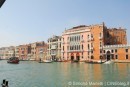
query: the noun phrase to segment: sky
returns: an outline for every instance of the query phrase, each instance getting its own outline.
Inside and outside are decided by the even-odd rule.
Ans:
[[[0,47],[13,46],[21,45],[22,44],[26,44],[39,41],[43,41],[47,42],[47,39],[53,36],[54,35],[62,35],[62,33],[65,29],[69,29],[75,26],[81,25],[85,25],[100,24],[105,21],[105,25],[109,28],[113,28],[114,27],[118,28],[121,27],[127,29],[127,39],[129,43],[130,31],[130,0],[6,0],[6,1],[0,10]]]

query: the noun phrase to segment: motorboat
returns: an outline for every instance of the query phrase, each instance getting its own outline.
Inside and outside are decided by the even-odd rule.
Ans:
[[[108,64],[115,63],[113,61],[107,61],[103,64]]]
[[[52,63],[52,61],[50,60],[43,60],[43,63]]]
[[[19,60],[18,57],[12,57],[8,59],[7,63],[18,64],[19,64]]]

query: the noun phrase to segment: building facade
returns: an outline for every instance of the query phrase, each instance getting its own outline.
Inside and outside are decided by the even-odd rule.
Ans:
[[[130,45],[124,45],[120,44],[122,45],[107,45],[103,46],[103,51],[104,49],[103,54],[104,58],[108,60],[114,60],[118,62],[130,62]]]
[[[30,60],[39,60],[39,54],[37,50],[39,48],[45,45],[45,43],[46,42],[43,41],[39,42],[31,43],[31,49]]]
[[[31,46],[27,44],[25,45],[20,45],[18,46],[19,50],[19,59],[22,60],[28,60],[28,54],[32,53],[31,52]]]
[[[43,60],[47,59],[47,48],[48,48],[46,43],[42,43],[42,44],[37,45],[36,50],[36,60],[38,61],[39,60]]]
[[[15,47],[13,46],[9,46],[11,47],[4,47],[0,48],[0,58],[3,59],[7,59],[11,57],[15,56]]]
[[[47,55],[48,59],[51,59],[55,61],[61,60],[61,43],[62,45],[61,40],[61,36],[55,36],[54,34],[54,36],[48,39],[48,54]]]
[[[91,25],[90,26],[82,25],[74,27],[70,29],[66,30],[62,33],[62,41],[61,56],[63,60],[67,60],[74,61],[74,60],[83,61],[87,60],[100,61],[103,56],[103,46],[106,45],[112,45],[117,44],[115,45],[122,44],[127,44],[126,33],[125,29],[120,29],[122,28],[117,29],[117,28],[110,29],[106,27],[104,23],[101,24]]]

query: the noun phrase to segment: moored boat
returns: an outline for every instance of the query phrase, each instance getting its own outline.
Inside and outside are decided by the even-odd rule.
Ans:
[[[43,60],[43,63],[52,63],[52,61],[50,60]]]
[[[7,63],[18,64],[19,64],[19,60],[18,57],[12,57],[8,59]]]

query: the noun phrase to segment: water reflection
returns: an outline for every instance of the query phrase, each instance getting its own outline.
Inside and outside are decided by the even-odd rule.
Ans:
[[[84,85],[70,85],[67,83],[72,82],[72,83],[75,82],[101,82],[120,81],[130,81],[130,72],[129,67],[130,69],[130,64],[128,63],[124,63],[106,64],[96,64],[78,63],[68,63],[70,62],[64,63],[52,63],[48,64],[46,63],[28,62],[20,62],[20,64],[16,65],[11,64],[7,64],[6,61],[0,61],[0,78],[1,84],[3,79],[7,79],[9,82],[9,86],[12,87],[77,87],[84,87],[86,86]],[[87,85],[86,87],[103,87],[105,86],[97,85]]]

